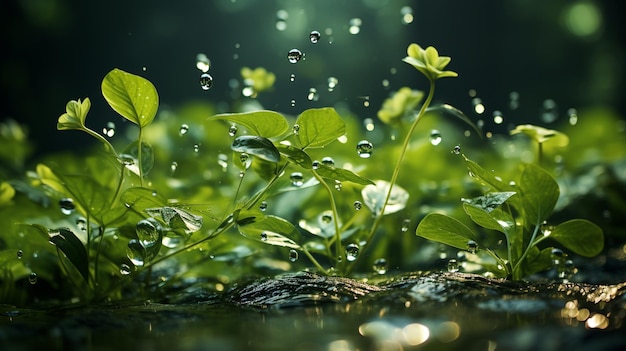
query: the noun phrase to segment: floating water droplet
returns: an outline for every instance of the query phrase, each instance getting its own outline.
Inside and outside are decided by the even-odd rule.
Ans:
[[[554,265],[557,266],[563,263],[565,256],[564,252],[561,249],[557,248],[553,248],[551,251],[551,257]]]
[[[78,218],[76,221],[77,228],[82,232],[86,232],[87,230],[87,224],[85,219],[81,217],[82,218]]]
[[[236,125],[231,125],[228,130],[228,132],[229,136],[233,137],[237,134],[238,128]]]
[[[182,124],[180,127],[179,131],[179,135],[182,136],[186,134],[189,130],[189,126],[186,124]]]
[[[459,270],[459,265],[457,260],[455,259],[451,259],[448,261],[447,268],[448,272],[458,272]]]
[[[262,232],[260,235],[261,240],[263,241],[267,241],[268,239],[268,234],[266,232]]]
[[[259,209],[262,211],[266,211],[268,205],[266,201],[262,201],[259,206]]]
[[[461,153],[461,149],[460,145],[457,145],[453,148],[452,153],[453,153],[457,155],[459,155]]]
[[[170,169],[172,173],[175,173],[177,169],[178,165],[179,164],[175,161],[173,161],[170,166]]]
[[[471,240],[470,239],[467,243],[467,251],[471,253],[472,254],[476,254],[476,253],[478,250],[478,245],[475,241]]]
[[[410,219],[404,219],[402,223],[401,232],[408,232],[409,228],[409,227],[411,223]]]
[[[412,8],[409,6],[403,6],[401,9],[401,23],[405,25],[412,23],[414,19],[413,12]]]
[[[558,116],[557,106],[554,100],[550,99],[545,99],[542,105],[542,107],[541,118],[544,123],[551,123],[557,120]]]
[[[312,169],[315,170],[319,169],[320,163],[320,161],[316,160],[315,159],[312,163]]]
[[[571,108],[567,110],[568,118],[570,125],[576,125],[578,120],[577,110],[573,108]]]
[[[472,100],[472,104],[474,108],[474,110],[477,114],[481,114],[485,112],[485,107],[482,102],[483,101],[479,98],[473,98]]]
[[[370,132],[374,130],[375,129],[374,120],[371,118],[365,118],[363,121],[365,129]]]
[[[299,50],[294,48],[289,51],[287,57],[289,62],[293,64],[294,64],[301,60],[303,55],[303,53]]]
[[[294,249],[290,249],[289,254],[289,261],[294,262],[298,260],[299,256],[298,252]]]
[[[59,205],[61,209],[61,212],[66,215],[70,215],[75,209],[75,205],[72,198],[63,198],[59,200]]]
[[[22,259],[24,254],[23,250],[22,249],[18,249],[16,254],[17,258],[18,259]]]
[[[140,243],[144,248],[150,247],[156,244],[161,241],[162,237],[161,227],[159,223],[153,218],[147,218],[149,219],[144,219],[137,222],[135,230]]]
[[[317,44],[321,37],[321,36],[320,32],[315,30],[312,30],[309,36],[311,43]]]
[[[296,76],[295,74],[291,74],[290,77],[290,81],[293,82],[296,80]]]
[[[277,11],[276,16],[276,29],[280,31],[284,31],[287,27],[286,21],[288,17],[288,13],[285,9],[281,9]]]
[[[294,172],[290,174],[290,179],[293,186],[298,187],[302,186],[304,183],[303,179],[303,174],[300,172]]]
[[[347,245],[345,251],[347,261],[352,262],[356,260],[358,256],[360,247],[356,244],[352,243]]]
[[[124,263],[120,265],[120,274],[125,276],[131,274],[132,271],[130,266],[129,265]]]
[[[337,180],[335,180],[334,188],[338,191],[341,191],[342,189],[342,185],[341,181]]]
[[[294,124],[293,128],[292,129],[294,135],[298,135],[299,134],[300,126],[298,124]]]
[[[435,129],[430,132],[430,143],[435,146],[440,144],[442,140],[442,137],[440,131]]]
[[[372,267],[375,273],[382,275],[387,273],[388,268],[388,264],[386,259],[384,258],[379,258],[374,261]]]
[[[362,209],[362,202],[357,200],[353,202],[354,209],[358,211]]]
[[[338,79],[334,77],[329,77],[328,80],[328,91],[331,92],[335,90],[333,89],[337,86],[338,82]]]
[[[38,280],[38,275],[34,272],[29,273],[28,282],[32,285],[36,284]]]
[[[359,18],[352,18],[349,22],[349,33],[355,35],[359,33],[360,31],[360,27],[362,24],[362,20]]]
[[[502,124],[504,119],[503,118],[502,112],[498,110],[495,110],[493,113],[493,120],[495,124]]]
[[[106,126],[105,127],[104,126],[102,131],[105,136],[109,137],[109,138],[114,136],[116,129],[115,129],[116,127],[114,123],[112,122],[107,122]]]
[[[199,151],[200,145],[198,144],[194,144],[193,149],[195,153],[198,153]]]
[[[248,153],[243,152],[243,153],[240,154],[240,161],[244,166],[247,170],[251,164],[252,159],[250,157]]]
[[[356,151],[357,149],[357,154],[362,158],[370,158],[373,151],[373,144],[370,142],[366,140],[362,140],[357,143]]]
[[[335,163],[334,159],[331,157],[327,157],[329,156],[322,158],[321,163],[327,166],[334,167]]]
[[[211,88],[213,83],[213,79],[211,75],[207,73],[203,73],[200,77],[200,79],[199,81],[202,89],[206,91],[210,89]]]
[[[513,91],[509,93],[509,108],[512,110],[514,110],[518,108],[519,106],[519,101],[520,95],[518,92],[514,91]]]
[[[197,69],[198,69],[204,73],[208,72],[210,68],[210,61],[206,54],[200,53],[196,55],[196,65]]]
[[[145,251],[144,247],[140,244],[138,240],[134,239],[131,239],[127,246],[126,254],[128,258],[132,263],[133,265],[138,266],[143,266],[145,262]]]
[[[319,98],[319,94],[318,94],[316,89],[314,88],[310,88],[307,96],[307,100],[312,101],[317,101]]]
[[[296,103],[296,101],[297,100],[293,99],[290,101],[290,105],[293,107],[295,107]]]

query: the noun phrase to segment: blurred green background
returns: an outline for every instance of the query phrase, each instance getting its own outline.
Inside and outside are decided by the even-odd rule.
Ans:
[[[487,130],[504,132],[515,123],[535,123],[544,125],[566,121],[567,110],[607,105],[624,115],[624,38],[620,29],[623,15],[620,1],[513,0],[499,1],[316,0],[279,0],[151,1],[1,0],[0,5],[0,35],[3,51],[0,67],[0,120],[13,119],[27,125],[39,152],[73,148],[93,141],[81,133],[62,135],[56,129],[56,121],[68,100],[90,97],[93,105],[87,124],[99,131],[111,120],[123,128],[124,121],[110,109],[101,97],[100,82],[106,73],[116,67],[151,79],[159,92],[162,106],[177,107],[188,101],[202,100],[216,104],[219,111],[230,111],[232,101],[241,97],[241,66],[264,67],[278,76],[274,89],[259,95],[258,100],[266,108],[294,115],[309,107],[344,105],[363,118],[374,117],[383,100],[403,85],[426,90],[426,80],[411,67],[401,62],[409,42],[435,46],[441,54],[453,57],[449,68],[459,73],[459,79],[447,79],[438,84],[438,98],[463,110],[474,120],[483,119]],[[205,53],[210,59],[214,86],[208,91],[201,90],[195,60],[197,53]],[[557,120],[541,120],[542,110],[547,99],[554,102]],[[286,56],[293,47],[305,52],[305,60],[290,65]],[[470,95],[472,88],[487,108],[481,115],[474,112]],[[505,122],[495,126],[492,115],[496,109],[502,112]],[[311,44],[309,34],[314,29],[323,34],[319,43]],[[307,101],[309,88],[317,88],[319,101]],[[327,86],[328,77],[336,77],[339,85],[330,93]],[[519,94],[516,108],[511,108],[511,91]],[[351,19],[361,19],[359,29],[351,28]],[[291,73],[296,75],[296,82],[289,81]]]

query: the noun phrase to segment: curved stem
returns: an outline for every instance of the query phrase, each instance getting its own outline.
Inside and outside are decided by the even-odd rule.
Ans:
[[[337,261],[341,258],[341,261],[342,266],[345,261],[341,242],[340,230],[338,222],[338,213],[336,203],[331,189],[326,182],[315,170],[310,170],[314,176],[323,186],[326,190],[328,194],[329,199],[332,213],[333,213],[333,219],[335,230],[335,261],[338,263],[341,263]]]
[[[535,226],[534,230],[528,245],[525,250],[521,257],[518,260],[512,269],[513,275],[513,279],[516,280],[521,278],[521,274],[518,274],[518,271],[523,261],[529,252],[531,247],[535,246],[536,243],[534,243],[537,234],[539,230],[541,221],[538,221],[538,222]]]
[[[397,160],[394,169],[390,182],[389,188],[382,206],[380,209],[379,213],[376,213],[376,218],[368,235],[366,241],[369,244],[380,224],[384,214],[385,209],[390,199],[393,187],[398,177],[402,161],[407,150],[413,133],[420,120],[421,120],[433,99],[435,88],[435,80],[429,80],[430,84],[428,96],[427,97],[410,127],[406,135]],[[363,257],[363,251],[357,258],[357,262],[359,257]],[[363,249],[365,250],[370,245],[366,245]],[[355,266],[356,262],[351,266]]]
[[[138,144],[137,160],[138,164],[138,170],[140,181],[140,186],[143,187],[143,180],[142,159],[142,146],[143,128],[139,127]]]

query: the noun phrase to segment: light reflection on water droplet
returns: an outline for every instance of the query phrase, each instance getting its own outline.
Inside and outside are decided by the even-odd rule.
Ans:
[[[289,254],[289,261],[294,262],[298,260],[299,256],[298,252],[294,249],[290,249]]]
[[[189,126],[186,124],[182,124],[180,127],[179,131],[179,135],[182,136],[186,134],[189,130]]]
[[[259,209],[262,211],[266,211],[268,205],[266,201],[262,201],[259,206]]]
[[[459,270],[459,265],[457,260],[455,259],[450,259],[448,262],[447,268],[448,272],[458,272]]]
[[[474,110],[477,114],[481,114],[485,112],[485,107],[482,102],[483,101],[479,98],[473,98],[472,100],[472,104],[474,108]]]
[[[327,156],[323,158],[322,157],[321,163],[327,166],[333,167],[335,166],[335,162],[333,158],[328,156]]]
[[[196,55],[196,68],[205,73],[210,69],[210,61],[208,57],[204,53],[200,53]]]
[[[229,136],[234,137],[237,133],[238,129],[236,125],[231,125],[229,128],[228,132]]]
[[[317,44],[321,37],[321,36],[320,32],[315,30],[312,30],[309,36],[311,43]]]
[[[569,108],[567,112],[568,116],[568,121],[570,124],[571,125],[576,125],[578,121],[578,117],[577,110],[573,108]]]
[[[360,27],[362,24],[362,20],[359,18],[352,18],[349,22],[349,33],[355,35],[359,33],[360,31]]]
[[[379,258],[374,261],[372,267],[375,273],[382,275],[387,273],[388,268],[388,264],[386,259],[384,258]]]
[[[290,103],[291,106],[294,107],[295,107],[296,103],[296,100],[294,99],[292,99]]]
[[[319,95],[316,88],[310,88],[307,96],[307,100],[312,101],[318,101],[319,99]]]
[[[315,170],[319,169],[320,163],[320,161],[316,160],[315,159],[312,163],[312,169]]]
[[[370,142],[366,140],[362,140],[358,142],[356,147],[357,153],[361,158],[370,158],[372,154],[373,150],[373,144]]]
[[[430,143],[435,146],[440,144],[442,140],[442,138],[441,134],[438,129],[437,131],[436,129],[430,132],[430,137],[429,135],[430,141]]]
[[[290,81],[293,82],[296,80],[296,76],[295,74],[291,74],[290,77]]]
[[[18,249],[16,254],[17,258],[18,259],[22,259],[24,254],[23,250],[22,249]]]
[[[303,56],[303,53],[298,49],[294,48],[289,51],[287,57],[289,62],[293,64],[294,64],[301,60]]]
[[[75,209],[75,205],[72,198],[63,198],[59,200],[59,205],[61,209],[61,212],[66,215],[70,215]]]
[[[354,209],[358,211],[362,209],[362,202],[357,200],[353,202]]]
[[[364,125],[366,130],[371,132],[372,131],[375,129],[374,120],[371,118],[365,118],[363,121]]]
[[[263,241],[267,241],[268,239],[268,234],[266,232],[262,232],[260,235],[261,240]]]
[[[452,153],[453,153],[457,155],[459,155],[461,153],[461,149],[460,145],[457,145],[453,148]]]
[[[29,275],[28,280],[31,285],[32,285],[36,284],[38,280],[38,276],[35,272],[31,272]]]
[[[106,126],[104,127],[102,131],[104,135],[110,138],[114,136],[116,131],[115,129],[116,127],[114,123],[112,122],[107,122]]]
[[[352,243],[347,245],[345,251],[347,261],[352,262],[356,260],[358,256],[360,247],[356,244]]]
[[[145,262],[145,251],[144,247],[140,244],[138,240],[132,238],[127,245],[126,253],[127,257],[133,265],[138,266],[143,266]]]
[[[414,19],[413,12],[412,8],[409,6],[403,6],[401,9],[401,23],[405,25],[412,23]]]
[[[200,77],[200,82],[199,80],[202,89],[206,91],[210,89],[211,88],[213,84],[213,80],[212,76],[207,73],[203,73]]]
[[[341,182],[342,181],[336,180],[335,181],[334,187],[337,191],[341,191],[343,186]]]
[[[409,228],[409,227],[411,223],[410,219],[404,219],[402,223],[401,232],[408,232]]]
[[[495,110],[493,113],[493,119],[495,124],[501,124],[503,123],[503,119],[502,112],[498,110]]]
[[[175,173],[177,169],[178,165],[179,164],[175,161],[173,161],[170,166],[171,173]]]
[[[328,91],[331,92],[335,90],[333,89],[337,86],[338,82],[338,79],[334,77],[329,77],[328,80]]]
[[[125,263],[120,265],[120,274],[123,275],[128,275],[132,272],[131,268],[127,263],[126,265]]]
[[[298,124],[294,124],[293,129],[292,127],[292,131],[294,135],[298,135],[299,134],[300,126]]]
[[[303,174],[300,172],[294,172],[290,174],[290,179],[293,186],[298,187],[302,186],[304,183],[303,179]]]
[[[228,168],[228,156],[225,154],[221,153],[219,154],[218,155],[218,165],[222,167],[222,171],[226,172]]]
[[[475,241],[471,240],[470,239],[467,243],[467,251],[475,255],[478,250],[478,245]]]

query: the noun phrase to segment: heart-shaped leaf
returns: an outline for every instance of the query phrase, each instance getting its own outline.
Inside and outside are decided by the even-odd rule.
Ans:
[[[235,113],[219,114],[208,118],[210,119],[223,120],[246,127],[252,134],[268,138],[272,138],[284,134],[289,128],[289,124],[285,118],[285,117],[278,113],[273,111],[261,110],[263,111],[257,111],[241,113]]]
[[[296,122],[298,127],[296,136],[299,143],[302,148],[309,148],[322,147],[335,140],[345,134],[345,124],[337,113],[333,108],[322,108],[318,109],[310,109],[306,110],[300,114]]]

